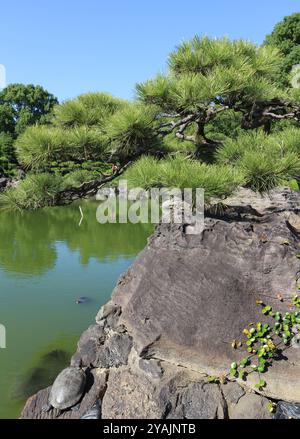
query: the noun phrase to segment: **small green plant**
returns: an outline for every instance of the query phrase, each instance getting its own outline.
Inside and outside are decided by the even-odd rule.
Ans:
[[[257,390],[261,391],[267,386],[267,382],[263,379],[261,379],[260,374],[265,373],[272,364],[273,360],[278,357],[283,347],[289,347],[296,333],[300,331],[300,312],[297,310],[300,309],[300,296],[296,294],[292,298],[291,308],[294,310],[284,314],[278,311],[274,311],[271,305],[267,305],[262,300],[257,300],[257,304],[262,306],[262,314],[271,318],[275,322],[272,324],[258,322],[253,323],[243,330],[243,333],[246,337],[246,343],[248,355],[238,362],[233,362],[230,367],[229,374],[232,378],[237,378],[245,380],[249,373],[259,373],[259,380],[255,387]]]
[[[275,412],[277,406],[276,403],[275,403],[271,401],[269,401],[267,406],[270,413],[271,411],[271,413]]]

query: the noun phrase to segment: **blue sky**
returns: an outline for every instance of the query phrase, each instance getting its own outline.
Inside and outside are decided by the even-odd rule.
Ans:
[[[298,11],[298,0],[252,0],[248,2],[240,0],[151,0],[147,1],[129,0],[15,0],[1,2],[0,11],[1,16],[0,37],[0,64],[6,65],[7,83],[18,82],[40,84],[53,93],[61,100],[67,99],[88,91],[107,91],[124,98],[132,98],[135,83],[145,80],[164,70],[168,53],[181,41],[189,38],[197,33],[217,37],[226,35],[232,38],[245,38],[261,44],[266,34],[270,32],[275,24],[285,16]]]

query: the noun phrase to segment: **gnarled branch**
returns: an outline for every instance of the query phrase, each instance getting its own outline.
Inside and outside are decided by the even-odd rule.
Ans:
[[[95,195],[99,189],[100,189],[107,183],[112,181],[124,173],[126,169],[130,166],[132,162],[130,161],[121,168],[119,169],[113,174],[109,176],[100,178],[89,182],[84,183],[78,187],[70,188],[59,192],[57,198],[57,204],[69,204],[78,199]]]

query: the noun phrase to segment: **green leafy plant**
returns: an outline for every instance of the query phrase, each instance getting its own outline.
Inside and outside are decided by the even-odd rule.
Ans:
[[[278,311],[274,311],[271,305],[267,305],[260,300],[256,302],[262,306],[262,314],[271,318],[275,322],[271,324],[259,322],[253,323],[243,330],[243,333],[246,337],[246,343],[248,356],[237,362],[232,362],[229,372],[231,377],[245,380],[248,374],[253,373],[263,374],[268,370],[275,358],[277,358],[282,349],[290,346],[295,334],[300,331],[300,312],[297,310],[300,309],[300,299],[299,295],[293,295],[291,305],[295,309],[284,314]],[[258,382],[255,386],[256,390],[262,391],[267,386],[267,382],[260,377]]]

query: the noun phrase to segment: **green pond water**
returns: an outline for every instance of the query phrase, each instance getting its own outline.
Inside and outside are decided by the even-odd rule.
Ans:
[[[13,212],[0,212],[0,324],[4,325],[6,330],[6,348],[0,348],[0,418],[17,418],[27,397],[51,383],[59,371],[69,362],[70,356],[74,353],[79,336],[94,320],[97,311],[110,297],[113,288],[120,274],[126,270],[145,245],[148,237],[152,231],[152,226],[147,224],[99,224],[96,219],[97,203],[89,201],[79,202],[85,216],[80,226],[79,204],[63,207],[56,207],[21,214]],[[75,304],[76,298],[83,296],[90,298],[89,303]]]

